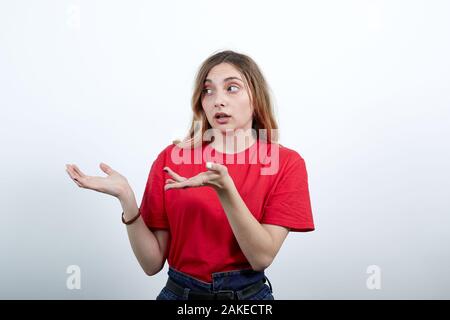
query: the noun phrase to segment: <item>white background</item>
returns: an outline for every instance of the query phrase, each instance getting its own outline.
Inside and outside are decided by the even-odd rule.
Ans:
[[[150,1],[5,1],[0,1],[0,68],[1,146],[0,299],[154,299],[167,279],[167,264],[157,276],[147,277],[139,266],[129,244],[124,225],[120,221],[121,207],[117,198],[76,187],[65,172],[65,163],[75,163],[89,175],[104,175],[98,165],[103,161],[127,177],[140,203],[150,167],[157,154],[174,139],[186,135],[191,117],[190,101],[195,73],[203,60],[216,51],[229,49],[248,54],[258,63],[272,89],[282,144],[299,152],[306,160],[316,232],[290,233],[276,259],[266,272],[273,286],[275,299],[450,299],[450,172],[450,125],[450,1],[442,1]],[[67,290],[67,266],[78,265],[81,269],[81,290]],[[377,265],[381,271],[381,289],[371,291],[366,285],[368,266]]]

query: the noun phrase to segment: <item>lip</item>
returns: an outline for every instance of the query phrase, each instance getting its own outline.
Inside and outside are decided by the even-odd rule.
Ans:
[[[216,112],[214,116],[215,121],[220,124],[226,124],[229,120],[231,117],[230,115],[224,112]],[[226,116],[224,117],[218,118],[218,116]]]
[[[228,123],[231,117],[226,117],[224,118],[214,118],[216,122],[220,124],[224,124]]]
[[[216,112],[214,115],[215,118],[220,115],[226,116],[230,117],[230,115],[224,112]]]

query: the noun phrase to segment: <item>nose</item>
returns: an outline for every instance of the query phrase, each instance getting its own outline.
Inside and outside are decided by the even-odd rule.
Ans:
[[[215,107],[224,106],[226,105],[226,101],[225,97],[222,93],[218,92],[217,92],[215,96],[214,103],[214,105]]]

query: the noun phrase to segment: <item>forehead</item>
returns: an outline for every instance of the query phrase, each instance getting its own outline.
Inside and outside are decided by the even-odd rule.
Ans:
[[[221,83],[224,79],[231,77],[234,77],[244,80],[239,72],[235,67],[230,64],[226,63],[222,63],[218,65],[217,65],[210,69],[207,76],[205,81],[210,80],[213,82]]]

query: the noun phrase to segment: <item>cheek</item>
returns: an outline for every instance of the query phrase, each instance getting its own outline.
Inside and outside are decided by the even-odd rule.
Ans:
[[[213,112],[213,108],[209,107],[206,103],[206,106],[203,101],[202,104],[202,108],[208,119],[209,118],[212,116]]]
[[[207,106],[208,106],[207,102],[205,98],[202,98],[201,101],[201,103],[203,111],[207,112],[208,108]]]
[[[240,100],[239,106],[240,104],[240,110],[242,110],[242,116],[246,118],[252,115],[253,111],[253,106],[252,108],[251,102],[247,96],[243,96]]]

